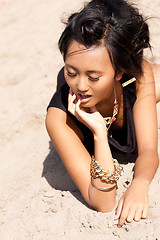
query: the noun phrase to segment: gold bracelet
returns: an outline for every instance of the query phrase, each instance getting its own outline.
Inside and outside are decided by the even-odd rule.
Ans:
[[[116,182],[120,179],[119,178],[123,173],[123,167],[121,166],[120,165],[116,159],[113,159],[114,169],[114,171],[112,172],[108,170],[109,171],[104,171],[100,164],[95,160],[94,156],[92,156],[91,163],[91,168],[90,173],[93,178],[100,178],[101,181],[105,181],[107,183],[112,182],[110,183]]]
[[[117,182],[115,185],[111,187],[99,187],[95,185],[91,182],[92,186],[97,189],[101,191],[108,191],[112,190],[116,188],[117,190]]]

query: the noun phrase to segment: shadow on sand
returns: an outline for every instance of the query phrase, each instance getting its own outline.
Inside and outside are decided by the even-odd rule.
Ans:
[[[72,180],[65,167],[64,166],[62,161],[53,145],[51,141],[49,141],[49,147],[50,151],[45,160],[44,159],[43,168],[42,177],[44,177],[52,188],[63,191],[70,191],[71,194],[78,200],[83,204],[89,208],[91,208],[89,206],[84,200],[80,192]]]

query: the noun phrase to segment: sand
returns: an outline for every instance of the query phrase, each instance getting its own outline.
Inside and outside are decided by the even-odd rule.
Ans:
[[[104,214],[94,211],[87,206],[78,190],[70,178],[56,152],[50,140],[46,131],[44,122],[46,113],[46,108],[52,95],[55,90],[57,73],[63,65],[62,58],[58,50],[57,43],[60,34],[63,29],[63,25],[60,20],[64,11],[66,16],[75,10],[80,9],[83,5],[83,0],[65,0],[61,1],[45,0],[0,0],[0,137],[0,239],[3,240],[59,240],[86,239],[90,240],[94,239],[116,239],[153,240],[160,239],[160,199],[159,195],[160,185],[160,170],[158,170],[156,176],[151,184],[149,193],[150,203],[149,215],[147,219],[139,222],[127,223],[121,228],[117,228],[117,222],[113,221],[114,216],[114,212]],[[150,26],[153,51],[153,55],[146,51],[146,55],[150,62],[160,63],[160,19],[158,18],[160,10],[160,1],[138,0],[141,11],[147,16],[156,17],[149,21]],[[119,182],[119,190],[117,194],[117,200],[128,187],[127,182],[131,182],[133,164],[124,165],[125,172]],[[158,112],[158,119],[160,119],[160,105],[157,106]]]

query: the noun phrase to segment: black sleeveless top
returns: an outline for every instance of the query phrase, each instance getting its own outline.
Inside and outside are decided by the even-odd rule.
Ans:
[[[132,110],[133,106],[136,100],[136,91],[135,82],[131,82],[131,83],[124,87],[123,88],[124,111],[125,127],[121,130],[115,130],[111,127],[109,131],[108,138],[109,143],[113,158],[115,158],[121,163],[134,162],[137,157],[137,147],[135,131]],[[95,154],[94,153],[94,144],[93,135],[91,131],[83,124],[74,117],[68,110],[68,101],[69,87],[66,82],[64,76],[64,68],[62,68],[58,75],[57,82],[57,88],[48,106],[47,111],[49,107],[55,107],[60,109],[66,112],[74,121],[81,131],[84,137],[83,143],[86,148],[91,155]],[[124,74],[121,80],[122,86],[128,79]]]

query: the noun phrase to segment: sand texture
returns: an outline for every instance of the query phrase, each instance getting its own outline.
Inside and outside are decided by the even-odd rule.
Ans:
[[[160,171],[159,169],[151,185],[149,193],[150,203],[149,215],[147,219],[139,222],[127,223],[121,228],[117,228],[117,222],[114,221],[114,212],[106,214],[99,213],[89,208],[84,202],[77,188],[73,183],[65,169],[52,144],[45,129],[44,121],[46,113],[46,108],[55,90],[56,85],[57,73],[63,65],[62,58],[58,50],[57,43],[59,37],[63,29],[63,25],[60,20],[64,12],[66,16],[83,6],[83,0],[61,0],[57,1],[51,0],[0,0],[0,240],[59,240],[63,239],[68,240],[100,240],[116,240],[120,239],[135,240],[153,240],[160,239]],[[150,62],[160,63],[160,21],[159,17],[160,9],[160,1],[156,0],[152,1],[148,0],[136,0],[141,10],[146,16],[153,17],[149,22],[151,33],[151,41],[153,48],[153,55],[147,51],[146,55]],[[133,174],[133,164],[124,165],[124,174],[119,182],[119,189],[117,195],[117,201],[127,188]],[[158,119],[160,119],[160,105],[157,106],[158,112]]]

